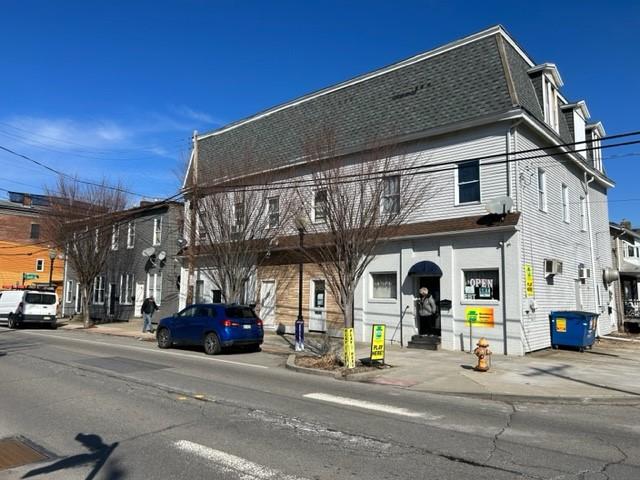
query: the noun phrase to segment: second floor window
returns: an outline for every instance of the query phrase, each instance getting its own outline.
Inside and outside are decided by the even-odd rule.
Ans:
[[[115,224],[112,228],[111,249],[112,250],[118,250],[119,244],[119,226]]]
[[[37,259],[36,262],[36,271],[39,272],[43,272],[44,270],[44,259]]]
[[[458,203],[463,204],[463,203],[480,202],[480,176],[479,161],[471,161],[458,164],[457,173],[457,184]]]
[[[563,184],[562,187],[562,213],[564,222],[569,223],[570,221],[570,214],[569,195],[569,191],[567,186]]]
[[[269,228],[275,228],[279,226],[279,197],[273,197],[268,199],[268,224]]]
[[[134,248],[135,242],[135,223],[133,222],[129,222],[127,228],[127,248],[130,249]]]
[[[234,206],[234,226],[237,232],[246,226],[245,207],[243,202],[236,202]]]
[[[391,177],[386,177],[384,180],[382,200],[382,212],[386,214],[396,214],[400,212],[400,176],[393,176]]]
[[[318,223],[326,221],[327,213],[327,190],[320,190],[315,193],[314,198],[314,222]]]
[[[40,237],[40,224],[31,224],[30,239],[39,239]]]
[[[547,198],[546,175],[546,171],[540,168],[538,170],[538,206],[540,210],[546,212],[547,210]]]
[[[155,246],[160,245],[162,238],[162,217],[159,217],[154,219],[153,241],[153,245]]]

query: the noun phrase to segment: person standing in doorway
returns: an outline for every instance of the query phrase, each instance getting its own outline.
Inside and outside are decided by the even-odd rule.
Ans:
[[[419,333],[422,334],[432,335],[436,333],[436,327],[435,322],[436,318],[437,308],[434,298],[426,287],[419,288],[418,309],[418,314],[420,318],[420,322]]]
[[[152,324],[152,317],[155,311],[158,310],[158,307],[154,300],[154,296],[150,296],[144,300],[141,308],[141,312],[143,316],[143,326],[142,331],[143,333],[147,332],[153,333],[154,330]]]

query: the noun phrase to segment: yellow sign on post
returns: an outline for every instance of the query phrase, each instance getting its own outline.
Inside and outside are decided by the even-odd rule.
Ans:
[[[533,272],[533,268],[531,264],[524,264],[525,278],[525,288],[526,298],[530,298],[534,296],[534,287]]]
[[[385,325],[379,324],[374,324],[372,327],[371,350],[370,357],[371,361],[382,361],[384,364],[385,352]]]
[[[355,351],[354,332],[354,328],[344,328],[344,363],[347,368],[355,368]]]
[[[494,328],[494,309],[491,307],[466,307],[465,312],[465,318],[467,326],[470,326],[484,328]]]

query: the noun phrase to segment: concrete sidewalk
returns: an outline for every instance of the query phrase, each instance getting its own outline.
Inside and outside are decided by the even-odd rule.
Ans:
[[[606,339],[597,342],[593,349],[582,353],[566,350],[545,350],[519,357],[493,356],[491,370],[483,373],[474,371],[476,356],[463,352],[414,350],[392,345],[386,346],[386,362],[393,367],[381,370],[377,373],[367,375],[365,379],[358,375],[347,376],[348,380],[364,381],[422,392],[470,396],[500,400],[521,400],[547,402],[609,402],[640,403],[640,343],[618,341]],[[94,333],[131,337],[146,341],[156,341],[153,334],[141,333],[142,320],[125,323],[102,324],[84,331]],[[291,335],[281,336],[266,331],[263,351],[271,354],[288,355],[293,353]],[[367,358],[369,354],[369,344],[359,342],[356,346],[357,358]],[[82,324],[73,322],[60,327],[64,329],[82,328]],[[306,341],[310,345],[318,342],[319,337],[309,336]]]

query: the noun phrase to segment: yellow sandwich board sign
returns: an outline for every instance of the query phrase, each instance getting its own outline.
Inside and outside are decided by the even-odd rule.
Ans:
[[[385,325],[379,324],[375,324],[372,326],[371,349],[370,357],[371,361],[382,361],[384,364],[385,352]]]
[[[355,368],[355,351],[354,332],[354,328],[344,328],[344,344],[343,348],[344,350],[344,361],[345,367],[350,368]]]

